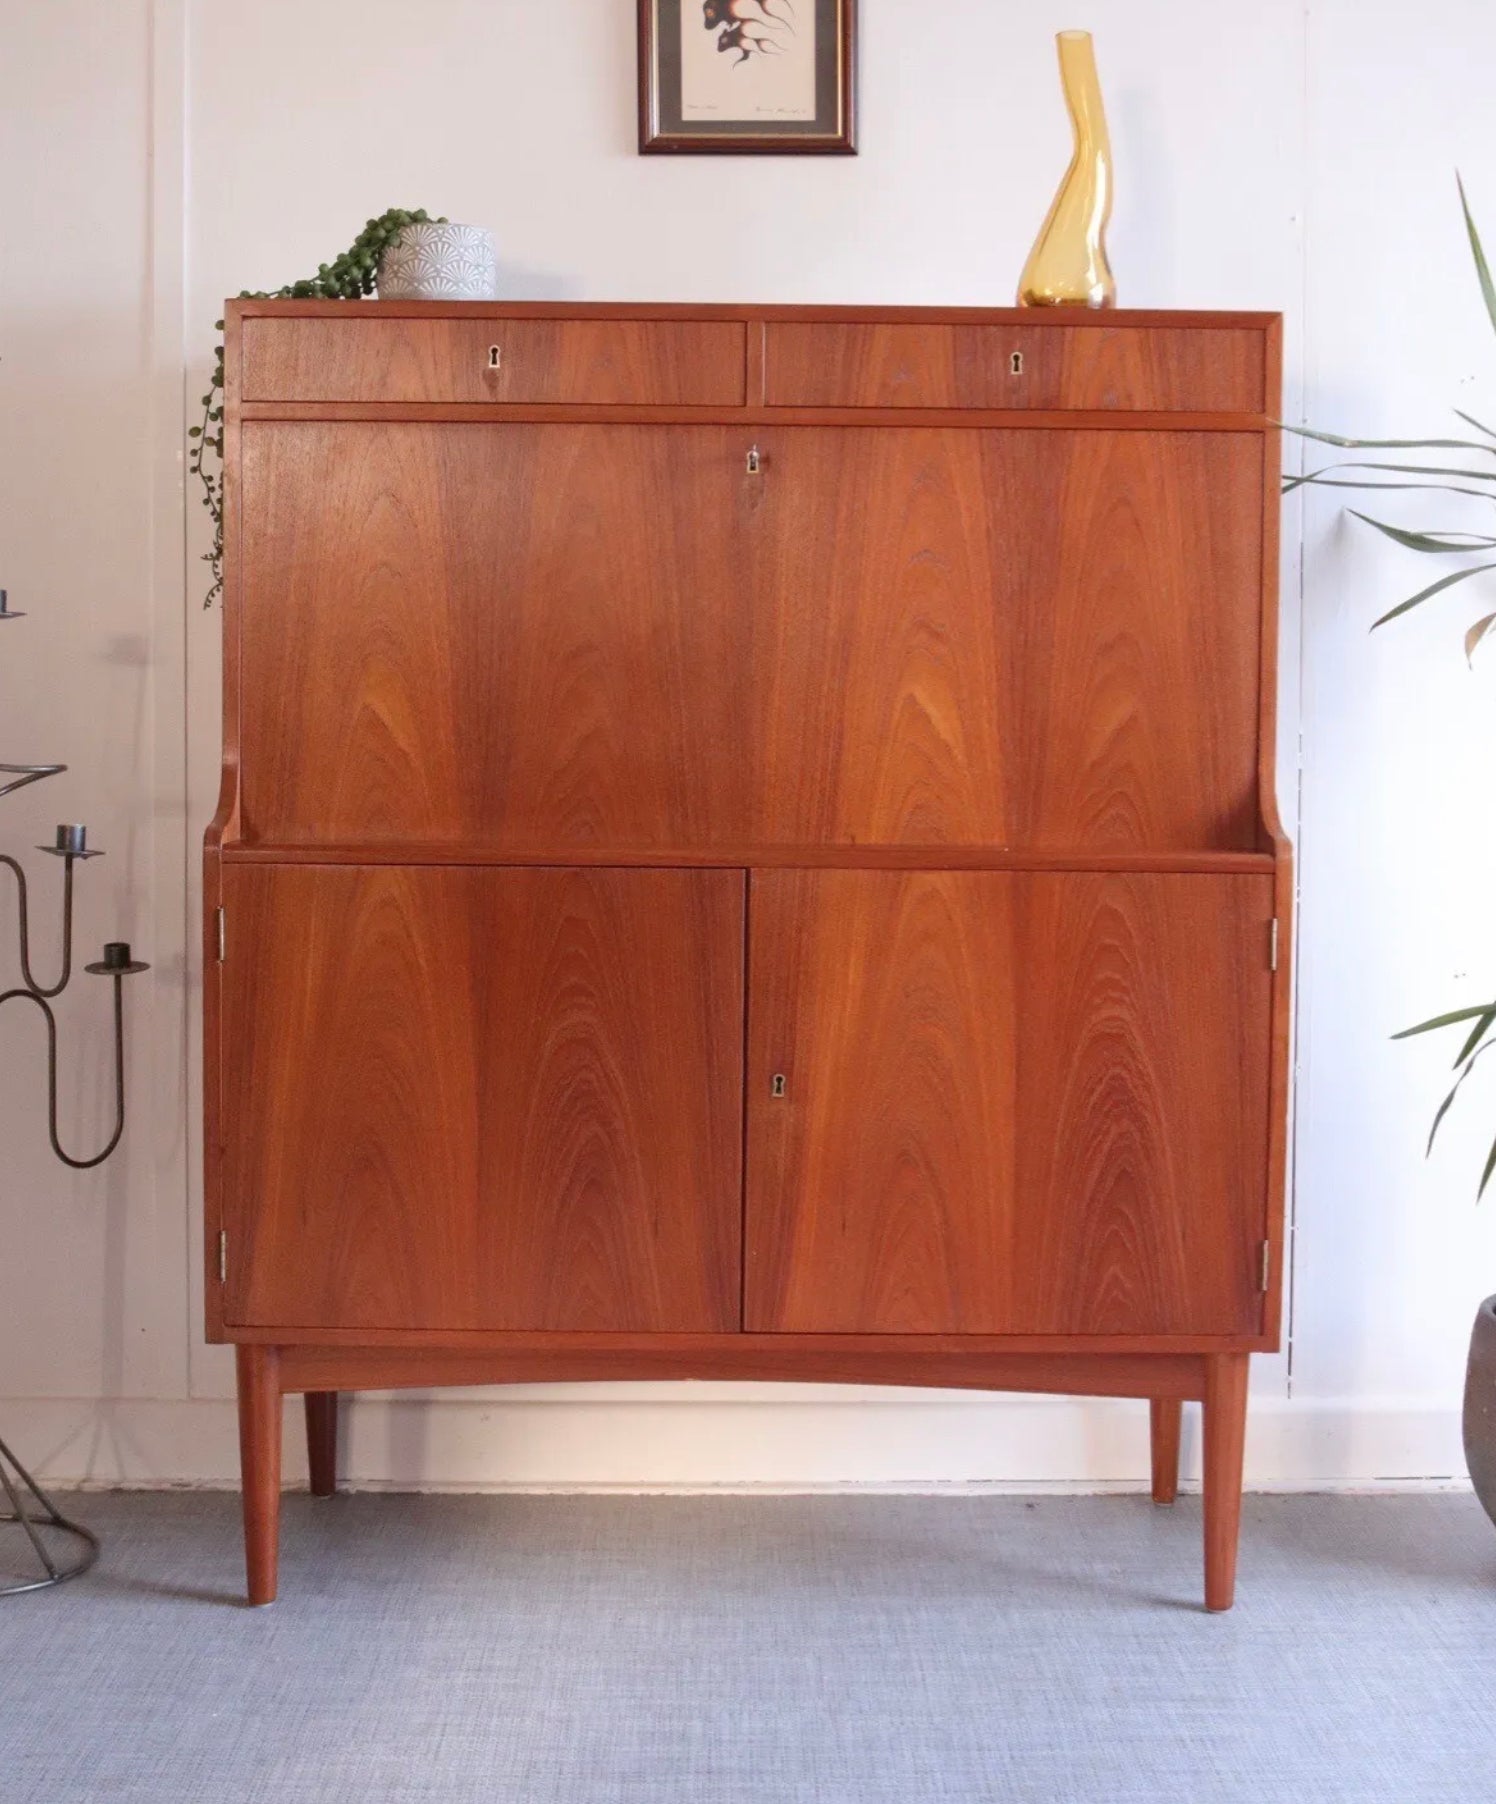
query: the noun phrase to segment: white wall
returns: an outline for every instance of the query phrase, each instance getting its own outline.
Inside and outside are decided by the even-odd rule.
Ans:
[[[1289,415],[1361,430],[1443,429],[1447,402],[1496,390],[1496,344],[1475,297],[1452,184],[1458,163],[1496,236],[1496,151],[1487,124],[1496,17],[1480,0],[1427,0],[1412,25],[1400,0],[1098,1],[1088,15],[1044,0],[865,0],[860,158],[640,160],[634,152],[634,8],[618,0],[114,0],[5,5],[8,106],[0,112],[2,581],[33,618],[0,631],[0,756],[67,758],[71,773],[0,806],[0,845],[29,847],[59,818],[85,818],[111,855],[82,874],[84,947],[120,930],[155,964],[131,992],[133,1117],[121,1155],[97,1174],[69,1175],[45,1153],[37,1023],[10,1008],[0,1025],[0,1429],[53,1476],[225,1482],[235,1472],[228,1359],[201,1344],[196,1211],[196,845],[216,792],[218,616],[200,612],[202,519],[181,486],[182,403],[200,393],[222,295],[307,274],[385,205],[420,205],[498,229],[508,293],[558,298],[1005,303],[1067,151],[1050,36],[1075,23],[1096,31],[1122,188],[1111,243],[1126,305],[1280,308],[1288,315]],[[1496,733],[1489,668],[1464,666],[1462,592],[1373,637],[1369,620],[1418,581],[1419,561],[1347,528],[1330,498],[1317,498],[1285,532],[1284,806],[1295,813],[1302,728],[1300,1055],[1291,1351],[1258,1364],[1249,1471],[1259,1484],[1415,1480],[1459,1473],[1457,1409],[1467,1318],[1496,1273],[1496,1229],[1472,1205],[1481,1098],[1425,1166],[1421,1142],[1440,1083],[1438,1046],[1390,1047],[1388,1033],[1424,1013],[1496,992],[1481,910],[1494,871],[1480,834]],[[1122,1482],[1141,1478],[1146,1456],[1141,1406],[761,1387],[562,1387],[358,1407],[350,1463],[359,1479],[444,1483]],[[103,989],[81,979],[66,1008],[65,1118],[75,1139],[102,1132],[109,1102]]]

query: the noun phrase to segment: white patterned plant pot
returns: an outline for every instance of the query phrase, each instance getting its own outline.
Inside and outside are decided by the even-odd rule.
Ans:
[[[497,266],[494,238],[488,229],[453,223],[415,223],[404,226],[398,242],[385,251],[378,267],[377,288],[380,299],[486,300],[498,298]]]

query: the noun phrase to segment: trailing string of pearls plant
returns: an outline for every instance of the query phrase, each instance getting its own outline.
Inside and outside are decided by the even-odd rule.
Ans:
[[[239,299],[326,299],[357,300],[374,294],[380,258],[397,243],[405,226],[417,223],[447,223],[444,216],[433,222],[426,210],[392,209],[368,221],[348,250],[320,266],[315,277],[294,282],[274,291],[240,291]],[[189,473],[202,484],[204,504],[213,523],[213,538],[210,550],[201,555],[210,566],[212,581],[203,603],[209,608],[222,591],[223,527],[223,485],[222,474],[224,398],[224,320],[215,322],[219,335],[209,389],[202,398],[202,423],[189,428]]]

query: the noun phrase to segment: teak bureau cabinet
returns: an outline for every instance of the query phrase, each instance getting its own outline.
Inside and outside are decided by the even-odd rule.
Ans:
[[[762,1378],[1071,1392],[1151,1398],[1154,1496],[1175,1494],[1181,1401],[1203,1400],[1207,1606],[1232,1601],[1248,1358],[1279,1338],[1291,875],[1273,787],[1279,320],[1267,315],[238,301],[227,305],[225,781],[206,852],[206,1232],[208,1337],[237,1343],[250,1599],[275,1596],[281,1396],[305,1392],[314,1490],[332,1490],[339,1391],[555,1379]]]

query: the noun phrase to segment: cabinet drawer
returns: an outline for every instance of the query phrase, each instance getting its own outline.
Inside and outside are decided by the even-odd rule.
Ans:
[[[741,405],[745,394],[745,327],[739,322],[566,319],[425,319],[364,317],[346,319],[257,317],[245,320],[242,331],[242,397],[247,401],[438,403]]]
[[[783,324],[767,327],[767,395],[770,405],[787,406],[1250,412],[1265,411],[1265,335],[1249,327],[1229,328],[947,324]]]

